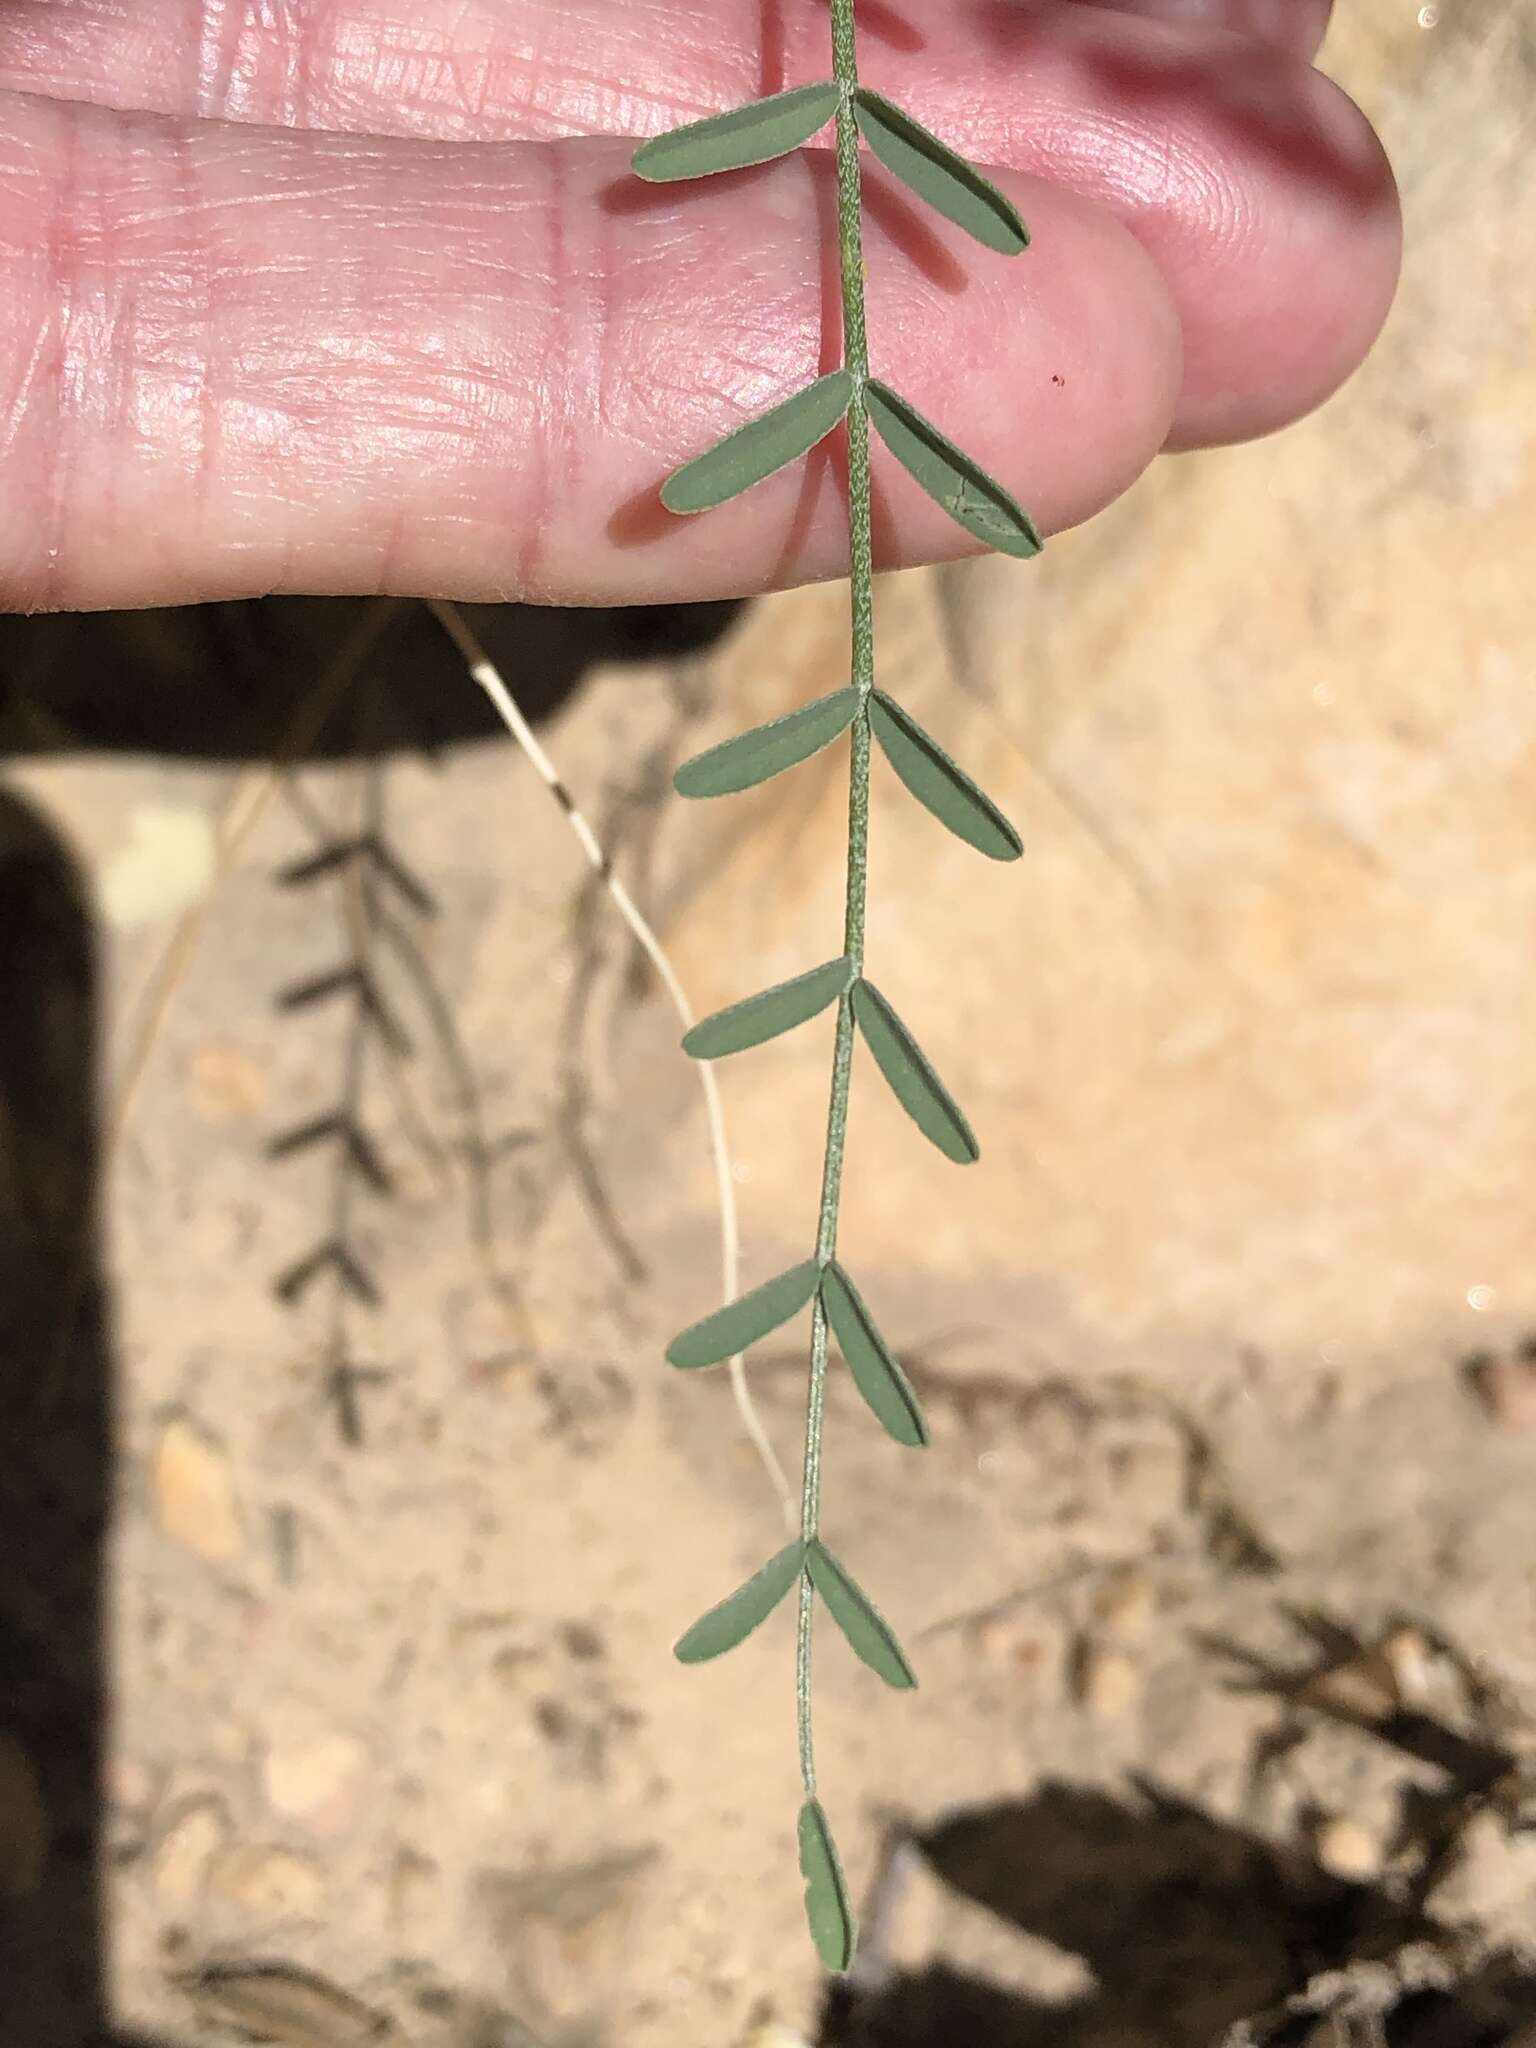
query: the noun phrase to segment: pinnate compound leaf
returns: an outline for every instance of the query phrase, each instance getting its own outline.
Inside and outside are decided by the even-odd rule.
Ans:
[[[893,768],[910,792],[954,834],[994,860],[1016,860],[1023,852],[1022,841],[1002,812],[907,712],[881,690],[872,694],[869,711],[872,728]]]
[[[850,970],[846,957],[822,965],[709,1016],[691,1028],[682,1039],[683,1050],[694,1058],[715,1059],[757,1046],[806,1022],[834,1002],[848,987]]]
[[[714,1658],[735,1647],[767,1618],[801,1576],[804,1566],[804,1545],[798,1538],[766,1563],[763,1567],[727,1598],[711,1609],[689,1628],[674,1647],[674,1655],[683,1663],[698,1663]]]
[[[702,455],[673,473],[661,487],[661,500],[668,510],[681,515],[701,512],[728,501],[809,452],[836,427],[848,410],[853,388],[850,372],[845,367],[822,376],[776,407],[739,427]]]
[[[835,82],[825,82],[791,89],[670,131],[643,142],[634,153],[631,166],[637,175],[650,182],[680,181],[760,164],[791,152],[809,140],[835,113],[840,92]]]
[[[665,1356],[674,1367],[690,1370],[716,1365],[738,1354],[792,1318],[815,1295],[820,1271],[816,1260],[809,1260],[779,1275],[689,1327],[673,1340]]]
[[[812,1939],[824,1967],[835,1972],[847,1971],[853,1960],[857,1939],[857,1926],[837,1851],[826,1816],[818,1801],[810,1800],[802,1806],[798,1823],[799,1861],[805,1884],[805,1906]]]
[[[925,1135],[951,1160],[964,1165],[979,1159],[979,1146],[968,1122],[901,1019],[883,995],[868,980],[860,979],[854,986],[851,999],[855,1020],[893,1092]]]
[[[915,1688],[917,1680],[890,1626],[840,1562],[818,1541],[811,1541],[806,1550],[806,1567],[816,1588],[849,1643],[861,1660],[889,1685],[900,1690]]]
[[[939,505],[967,531],[993,549],[1018,558],[1028,558],[1040,552],[1043,542],[1031,519],[1013,497],[909,403],[877,379],[866,386],[868,412],[887,448]]]
[[[1013,256],[1029,247],[1028,229],[1012,202],[970,163],[892,101],[864,86],[856,93],[856,116],[861,132],[879,162],[927,204],[993,250]]]
[[[688,760],[677,769],[673,783],[679,794],[689,798],[707,798],[740,792],[757,785],[806,760],[836,739],[851,723],[858,708],[859,692],[851,687],[823,697],[767,723],[740,734]]]
[[[878,1420],[897,1442],[909,1447],[925,1447],[930,1438],[918,1399],[901,1367],[883,1339],[864,1300],[843,1268],[834,1260],[822,1275],[821,1294],[830,1325],[857,1387]]]

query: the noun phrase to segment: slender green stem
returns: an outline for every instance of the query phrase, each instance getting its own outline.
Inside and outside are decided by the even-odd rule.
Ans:
[[[861,171],[853,92],[857,83],[855,0],[830,0],[834,74],[841,91],[836,120],[836,164],[845,363],[854,385],[847,421],[852,659],[852,681],[861,698],[852,729],[844,950],[854,979],[863,972],[868,855],[870,732],[866,703],[874,682],[873,573],[870,498],[869,423],[866,401],[868,363],[861,223]],[[847,1129],[854,1029],[851,995],[844,993],[838,1010],[817,1243],[817,1259],[823,1267],[835,1256]],[[818,1535],[828,1339],[826,1313],[818,1294],[813,1312],[802,1502],[802,1535],[807,1544]],[[813,1590],[807,1574],[799,1588],[796,1687],[801,1774],[807,1799],[816,1795],[811,1699]]]

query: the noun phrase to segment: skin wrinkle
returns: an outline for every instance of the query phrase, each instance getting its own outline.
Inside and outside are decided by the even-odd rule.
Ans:
[[[551,399],[560,386],[546,374],[534,386],[541,417],[535,430],[529,435],[530,463],[527,501],[520,506],[515,492],[507,492],[509,552],[516,561],[519,587],[531,592],[539,588],[555,491],[552,469],[549,418]],[[566,254],[565,207],[561,193],[557,156],[551,144],[542,151],[542,168],[547,187],[547,232],[545,282],[551,307],[557,349],[570,344],[566,325],[572,315],[565,283]],[[560,436],[562,447],[567,447],[572,439],[567,406]]]
[[[241,39],[242,0],[198,0],[194,0],[200,16],[197,49],[198,110],[206,118],[219,118],[234,99],[232,89]]]
[[[68,354],[76,264],[74,223],[77,215],[79,115],[65,107],[57,116],[60,168],[49,233],[48,302],[53,311],[57,344],[53,373],[52,446],[46,466],[45,556],[40,599],[45,607],[56,608],[63,577],[66,516],[72,479],[72,456],[68,446],[65,395],[69,383]]]
[[[197,433],[194,503],[197,519],[206,518],[215,459],[220,416],[214,398],[216,367],[215,274],[212,265],[204,267],[202,298],[203,339],[200,350],[194,350],[195,410]],[[175,159],[180,201],[189,230],[204,204],[196,162],[193,140],[189,133],[176,138]],[[196,266],[188,262],[189,300]]]

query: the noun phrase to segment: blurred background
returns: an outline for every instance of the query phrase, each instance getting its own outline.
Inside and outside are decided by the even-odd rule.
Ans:
[[[544,791],[499,734],[425,607],[308,601],[0,623],[0,1712],[0,2000],[19,2048],[396,2041],[474,2048],[792,2048],[797,2041],[1196,2048],[1222,2041],[1495,2043],[1536,2013],[1528,1948],[1536,1883],[1536,727],[1530,587],[1536,520],[1532,18],[1520,4],[1362,0],[1341,9],[1329,64],[1385,132],[1405,191],[1408,269],[1389,331],[1362,374],[1315,418],[1260,446],[1163,461],[1115,510],[1024,569],[998,561],[886,579],[879,604],[885,680],[1020,822],[1026,861],[994,871],[884,785],[876,792],[872,960],[982,1136],[981,1166],[952,1177],[860,1076],[843,1244],[930,1409],[934,1448],[908,1461],[833,1400],[828,1531],[902,1632],[923,1687],[895,1700],[828,1640],[818,1677],[824,1786],[871,1934],[861,1974],[829,1998],[804,1939],[795,1867],[792,1660],[782,1626],[701,1675],[678,1670],[671,1639],[781,1541],[777,1508],[720,1384],[669,1380],[660,1345],[713,1301],[719,1262],[706,1127],[673,1019]],[[844,681],[846,593],[834,588],[682,613],[471,612],[704,1011],[803,967],[840,919],[844,790],[833,762],[722,806],[671,800],[680,758]],[[828,1049],[817,1026],[722,1070],[751,1282],[803,1255],[819,1172]],[[793,1334],[754,1371],[770,1435],[794,1469],[804,1362]]]

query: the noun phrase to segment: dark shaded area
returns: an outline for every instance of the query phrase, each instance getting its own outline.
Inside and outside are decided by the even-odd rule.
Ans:
[[[92,940],[80,877],[69,854],[47,824],[13,795],[0,789],[0,930],[9,1000],[0,1006],[0,1738],[10,1751],[10,1812],[0,1810],[0,1868],[9,1871],[11,1896],[0,1896],[0,2032],[16,2048],[78,2048],[107,2038],[101,2014],[96,1874],[101,1847],[98,1796],[104,1687],[98,1570],[112,1484],[108,1314],[98,1266],[95,1181],[97,1141],[93,1078],[97,1007]],[[64,1302],[75,1304],[69,1327],[60,1327]]]
[[[943,1966],[880,1980],[878,1973],[831,1988],[820,2048],[928,2048],[982,2041],[990,2048],[1072,2048],[1111,2039],[1122,2048],[1208,2048],[1234,2023],[1278,2001],[1319,1971],[1386,1954],[1427,1927],[1376,1890],[1327,1878],[1307,1857],[1279,1855],[1270,1844],[1144,1782],[1135,1802],[1122,1803],[1093,1788],[1049,1782],[1031,1799],[964,1812],[914,1845],[943,1882],[1012,1927],[1083,1959],[1095,1980],[1092,1993],[1068,2005],[1041,2004]],[[894,1908],[878,1903],[868,1919],[876,1925]]]
[[[1274,1737],[1279,1755],[1315,1720],[1339,1722],[1441,1774],[1440,1784],[1405,1779],[1393,1841],[1419,1851],[1418,1871],[1392,1887],[1350,1882],[1327,1874],[1302,1845],[1285,1850],[1142,1779],[1125,1802],[1094,1787],[1047,1781],[1031,1799],[961,1812],[926,1835],[893,1830],[866,1920],[866,1945],[850,1980],[829,1987],[820,2048],[927,2048],[984,2042],[994,2048],[1325,2048],[1498,2048],[1536,2017],[1536,1979],[1529,1962],[1497,1955],[1457,1973],[1450,1959],[1466,1948],[1432,1913],[1435,1886],[1455,1859],[1462,1829],[1475,1814],[1495,1810],[1518,1829],[1524,1776],[1516,1752],[1497,1736],[1500,1698],[1449,1641],[1414,1623],[1430,1649],[1453,1664],[1465,1683],[1470,1725],[1463,1729],[1401,1699],[1377,1641],[1319,1610],[1290,1609],[1299,1660],[1284,1667],[1226,1640],[1206,1642],[1232,1666],[1234,1689],[1266,1693],[1287,1711]],[[882,1955],[912,1871],[921,1868],[1008,1927],[1082,1960],[1094,1984],[1080,1999],[1050,2005],[944,1965],[899,1972]],[[1389,1965],[1409,1943],[1445,1954],[1447,1985],[1396,1983]],[[1340,1972],[1321,2004],[1297,1988]]]
[[[153,2048],[111,2031],[104,2005],[100,1891],[104,1838],[101,1786],[106,1681],[100,1572],[114,1486],[111,1328],[98,1234],[98,1001],[94,941],[83,880],[64,842],[32,807],[0,785],[0,945],[7,1001],[0,1005],[0,2036],[9,2048]],[[218,761],[371,757],[502,734],[456,653],[423,605],[399,602],[381,620],[376,600],[272,600],[165,611],[0,619],[0,758],[114,750]],[[725,604],[593,613],[468,606],[467,616],[536,721],[568,701],[593,663],[644,661],[703,649],[720,637],[740,608]],[[336,682],[319,719],[315,696],[329,672]],[[351,641],[354,657],[343,674],[336,657]],[[349,687],[365,667],[371,689]]]
[[[0,618],[0,757],[81,750],[142,752],[180,758],[243,760],[279,756],[313,704],[317,686],[375,600],[274,598],[155,611]],[[649,661],[704,650],[720,639],[742,607],[723,603],[588,611],[519,606],[464,606],[463,612],[535,724],[560,709],[596,663]],[[443,746],[500,732],[487,705],[425,605],[397,600],[368,660],[383,713],[372,712],[358,693],[343,693],[304,752],[314,759]]]

